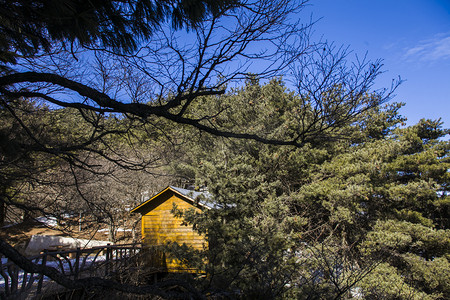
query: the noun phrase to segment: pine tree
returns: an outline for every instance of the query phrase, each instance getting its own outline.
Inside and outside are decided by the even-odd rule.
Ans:
[[[448,265],[448,196],[449,142],[439,140],[448,133],[438,121],[421,120],[417,125],[404,128],[399,127],[405,120],[397,113],[402,104],[392,104],[367,111],[351,124],[340,127],[336,133],[343,137],[333,141],[316,139],[300,148],[263,145],[250,141],[239,141],[207,136],[192,136],[193,143],[188,145],[184,162],[175,164],[176,172],[196,180],[196,186],[207,186],[218,208],[200,215],[176,211],[202,233],[207,233],[211,246],[202,259],[197,260],[198,268],[206,259],[209,284],[221,291],[238,290],[247,295],[263,295],[312,298],[350,297],[352,293],[361,294],[370,299],[378,297],[406,299],[410,296],[417,297],[444,298],[448,296],[448,277],[444,271]],[[292,113],[301,110],[304,121],[308,119],[308,107],[302,107],[300,98],[287,90],[280,81],[276,80],[264,85],[250,81],[246,87],[229,96],[231,102],[225,102],[232,115],[225,119],[217,118],[211,121],[223,126],[244,128],[250,132],[269,132],[274,136],[289,135],[300,123],[292,122]],[[175,252],[182,257],[185,252]],[[390,284],[398,287],[389,289]]]

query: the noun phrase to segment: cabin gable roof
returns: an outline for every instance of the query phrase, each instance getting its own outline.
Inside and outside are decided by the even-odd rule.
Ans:
[[[207,201],[204,201],[211,198],[210,194],[206,192],[199,192],[180,188],[172,186],[169,186],[148,200],[142,203],[130,211],[132,213],[138,213],[145,214],[154,209],[161,204],[169,199],[172,195],[176,195],[179,198],[193,205],[202,209],[204,208],[209,209],[213,208],[213,205]]]

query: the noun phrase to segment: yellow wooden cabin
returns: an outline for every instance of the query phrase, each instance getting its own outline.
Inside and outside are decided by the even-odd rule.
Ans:
[[[161,246],[171,242],[176,242],[180,245],[185,244],[195,249],[202,250],[207,246],[207,242],[204,237],[193,230],[192,226],[183,224],[183,220],[174,216],[172,211],[174,204],[180,209],[184,210],[189,209],[193,209],[199,211],[212,208],[204,199],[209,199],[209,194],[204,192],[200,192],[169,186],[148,200],[131,210],[132,213],[139,213],[142,215],[141,222],[141,228],[143,243],[148,246]],[[169,272],[191,272],[194,270],[188,270],[175,260],[170,260],[164,256],[162,266]]]

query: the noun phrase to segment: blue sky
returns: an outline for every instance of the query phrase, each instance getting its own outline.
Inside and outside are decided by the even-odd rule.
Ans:
[[[376,87],[390,86],[391,80],[400,76],[404,81],[396,91],[394,101],[407,103],[400,113],[408,119],[407,125],[415,124],[422,118],[436,119],[441,117],[445,127],[450,128],[450,0],[310,0],[308,8],[302,12],[302,16],[308,16],[312,13],[313,19],[321,18],[315,26],[316,35],[323,35],[324,39],[340,44],[349,45],[356,55],[363,55],[367,52],[370,59],[383,59],[385,73],[379,77],[376,83]]]

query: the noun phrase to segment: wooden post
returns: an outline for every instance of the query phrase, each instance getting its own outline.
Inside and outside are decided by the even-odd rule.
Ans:
[[[18,289],[18,267],[14,264],[10,264],[8,267],[8,272],[11,279],[11,294],[14,294]]]
[[[44,277],[44,275],[42,274],[40,274],[40,278],[39,280],[37,289],[36,294],[37,295],[41,293],[42,285]],[[47,256],[48,250],[46,249],[44,249],[44,253],[42,259],[42,266],[46,266]]]
[[[3,278],[4,278],[5,284],[4,286],[5,290],[5,295],[10,295],[9,278],[8,279],[9,275],[10,274],[6,275],[8,274],[4,272],[5,268],[4,270],[2,263],[0,258],[0,273]]]
[[[20,291],[23,292],[25,291],[25,289],[27,286],[28,275],[29,275],[26,271],[22,271],[25,273],[23,273],[22,284]],[[32,274],[30,274],[30,280],[32,280]]]
[[[79,266],[81,251],[80,247],[77,247],[76,250],[76,258],[75,262],[74,279],[78,279],[79,270]]]
[[[105,276],[109,275],[108,274],[109,263],[111,254],[110,244],[108,243],[106,247],[106,254],[105,271]]]

